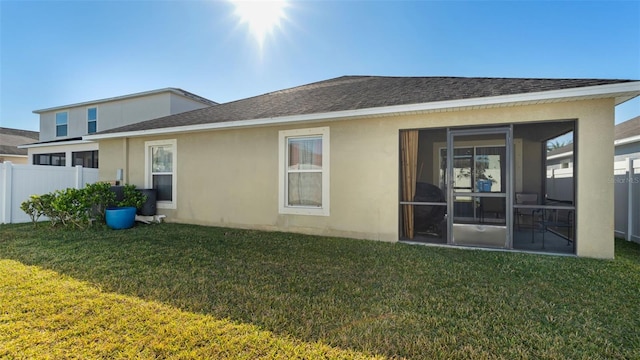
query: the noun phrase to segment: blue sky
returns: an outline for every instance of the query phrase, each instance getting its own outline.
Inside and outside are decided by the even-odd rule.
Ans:
[[[33,110],[169,87],[178,87],[218,102],[225,102],[344,75],[606,78],[640,79],[640,1],[564,1],[560,2],[490,1],[291,1],[285,10],[287,18],[265,39],[262,49],[234,13],[234,4],[224,1],[0,1],[0,126],[38,130],[38,117]],[[616,123],[640,115],[640,98],[617,107]]]

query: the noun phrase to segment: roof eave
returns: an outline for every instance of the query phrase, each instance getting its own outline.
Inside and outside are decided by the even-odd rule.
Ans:
[[[616,140],[614,141],[614,145],[623,145],[631,143],[640,142],[640,135],[635,135],[637,136],[633,136]]]
[[[62,141],[52,142],[46,142],[29,144],[19,145],[18,144],[17,148],[22,149],[37,148],[41,147],[64,146],[72,145],[83,144],[93,143],[95,141],[86,140],[81,140]]]
[[[603,98],[614,98],[616,105],[635,97],[640,96],[640,81],[623,83],[538,92],[465,99],[451,100],[414,104],[381,107],[299,115],[210,123],[114,133],[99,134],[84,136],[83,140],[97,140],[127,137],[136,137],[176,133],[238,128],[324,121],[331,121],[367,117],[372,117],[402,115],[435,112],[485,108],[570,101]]]
[[[546,159],[549,160],[557,159],[562,158],[569,157],[573,155],[573,151],[569,151],[567,152],[560,153],[553,155],[547,156]]]

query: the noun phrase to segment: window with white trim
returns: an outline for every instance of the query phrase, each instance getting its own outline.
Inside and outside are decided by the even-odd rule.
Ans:
[[[68,132],[68,113],[66,112],[60,112],[55,114],[56,133],[56,137],[60,137],[67,136]]]
[[[96,107],[90,107],[92,108],[87,108],[87,133],[90,134],[97,132],[97,116],[98,116]]]
[[[329,179],[329,145],[329,127],[316,128],[279,131],[279,212],[283,214],[316,215],[329,216]]]
[[[175,209],[177,204],[176,199],[176,193],[177,189],[176,185],[177,153],[177,143],[174,138],[169,140],[149,141],[145,142],[145,188],[152,188],[157,190],[157,207]]]

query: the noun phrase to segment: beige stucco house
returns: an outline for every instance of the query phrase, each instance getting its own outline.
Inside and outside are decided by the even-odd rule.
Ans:
[[[158,209],[172,222],[318,234],[387,241],[404,241],[438,245],[573,254],[586,257],[613,258],[613,188],[606,186],[613,164],[614,106],[639,95],[640,82],[627,80],[345,76],[180,114],[158,118],[84,136],[83,141],[98,141],[101,150],[100,179],[110,181],[121,168],[126,182],[158,190]],[[575,201],[558,203],[544,198],[546,140],[574,131]]]
[[[142,121],[217,105],[217,103],[181,89],[175,88],[165,88],[155,90],[43,109],[32,111],[40,116],[40,134],[38,142],[19,147],[28,151],[28,163],[38,165],[65,166],[69,167],[79,165],[90,168],[99,168],[99,144],[93,141],[83,140],[82,136],[112,129]]]

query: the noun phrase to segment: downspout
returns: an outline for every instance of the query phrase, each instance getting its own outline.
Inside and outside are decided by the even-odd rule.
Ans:
[[[123,184],[120,185],[128,184],[129,182],[128,172],[129,166],[128,156],[129,140],[126,136],[123,140],[122,144],[123,158],[122,160],[124,172],[123,170]]]

